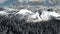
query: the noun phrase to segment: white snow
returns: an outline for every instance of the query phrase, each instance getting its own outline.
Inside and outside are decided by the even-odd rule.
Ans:
[[[27,13],[31,14],[32,12],[26,9],[22,9],[16,14],[27,14]]]
[[[19,19],[23,19],[23,18],[27,19],[26,22],[35,22],[42,21],[40,17],[38,12],[35,13],[29,10],[25,9],[21,9],[17,14],[16,12],[16,16],[18,14],[22,15],[22,18],[20,15],[21,18]],[[26,17],[25,18],[25,16],[26,16]]]
[[[40,17],[38,12],[35,12],[37,13],[33,13],[32,15],[29,15],[27,22],[38,22],[42,21]]]
[[[52,12],[47,11],[43,11],[41,16],[42,20],[47,21],[51,19],[52,19],[51,16],[57,19],[57,20],[60,19],[60,18],[57,17],[60,17],[60,14],[55,12],[56,11],[50,11]]]
[[[0,11],[0,15],[8,15],[8,13],[4,11]]]
[[[50,19],[50,15],[49,15],[48,11],[43,11],[41,15],[41,19],[44,21],[48,21]]]
[[[25,9],[21,9],[18,13],[15,14],[19,14],[23,16],[22,17],[21,19],[25,18],[26,20],[27,18],[26,22],[36,22],[47,21],[51,19],[52,19],[51,16],[56,18],[60,17],[60,14],[59,14],[54,11],[49,11],[51,12],[47,11],[42,11],[42,13],[40,17],[38,11],[37,12],[33,12],[29,10]],[[27,17],[24,17],[25,16]]]
[[[60,14],[55,12],[54,10],[54,12],[50,12],[49,14],[54,17],[60,17]]]

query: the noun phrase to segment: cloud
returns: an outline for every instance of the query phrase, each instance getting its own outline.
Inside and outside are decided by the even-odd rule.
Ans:
[[[49,6],[55,6],[60,5],[60,0],[46,0],[46,4]]]
[[[0,0],[0,3],[3,3],[8,0]]]

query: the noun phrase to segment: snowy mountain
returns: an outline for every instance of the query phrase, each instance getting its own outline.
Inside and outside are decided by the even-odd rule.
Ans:
[[[31,10],[23,9],[19,10],[19,11],[15,9],[9,8],[4,8],[0,10],[0,15],[5,15],[3,16],[11,18],[15,16],[17,18],[19,18],[19,20],[23,19],[27,22],[36,22],[47,21],[53,19],[55,19],[60,20],[60,14],[55,12],[56,11],[38,11],[32,12]],[[40,13],[39,14],[39,12],[40,12]]]

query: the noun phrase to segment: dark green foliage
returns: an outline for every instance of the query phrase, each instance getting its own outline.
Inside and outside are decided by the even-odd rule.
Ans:
[[[2,19],[0,20],[1,22],[0,22],[0,34],[60,34],[60,21],[59,20],[54,20],[53,19],[49,21],[45,21],[45,22],[37,22],[37,23],[26,23],[25,20],[22,19],[22,20],[20,20],[16,18],[8,18],[8,17],[3,18],[3,19],[1,18],[0,19]],[[2,20],[2,21],[1,20]]]

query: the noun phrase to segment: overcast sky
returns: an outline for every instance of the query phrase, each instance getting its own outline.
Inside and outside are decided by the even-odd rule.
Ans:
[[[8,0],[0,0],[0,3],[3,3]]]
[[[12,3],[13,0],[0,0],[0,7],[3,6],[10,5],[8,4]]]
[[[12,4],[14,1],[19,1],[17,0],[0,0],[0,6],[4,6]],[[38,0],[40,1],[44,1],[45,5],[56,4],[60,5],[58,4],[60,1],[58,0],[59,1],[57,2],[50,0]],[[21,1],[28,1],[26,0],[18,0]],[[57,1],[57,0],[56,0],[56,1]]]

